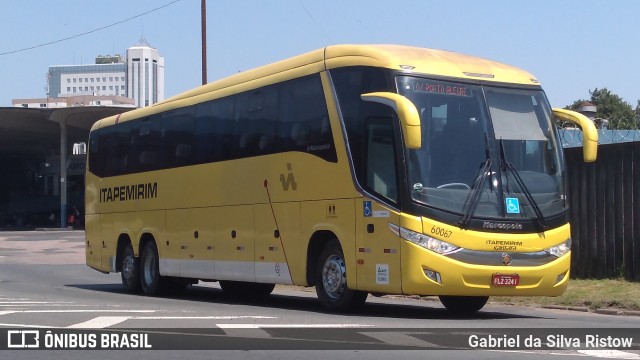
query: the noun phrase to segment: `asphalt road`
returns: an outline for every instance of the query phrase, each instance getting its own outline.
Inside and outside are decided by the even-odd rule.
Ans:
[[[640,359],[640,350],[632,349],[613,350],[578,347],[565,340],[592,335],[632,336],[636,348],[640,342],[640,317],[627,317],[489,304],[477,315],[467,318],[451,317],[437,301],[395,297],[370,297],[362,310],[352,314],[329,314],[320,309],[313,290],[298,287],[278,286],[271,297],[263,300],[236,300],[227,298],[215,283],[200,283],[173,297],[147,297],[126,293],[121,286],[119,274],[102,274],[84,266],[84,231],[52,231],[48,232],[0,232],[0,329],[15,331],[37,329],[41,332],[84,334],[94,332],[98,329],[119,335],[145,333],[155,350],[58,350],[54,352],[35,350],[0,350],[0,358],[43,359],[107,359],[131,356],[141,359],[194,359],[201,358],[240,359],[387,359],[391,358],[412,359],[436,358],[451,359],[534,359],[569,356],[591,358]],[[478,338],[518,338],[519,348],[507,343],[501,348],[491,347],[480,350],[468,350],[470,336]],[[552,348],[523,347],[526,336],[547,340],[549,335],[559,342]]]

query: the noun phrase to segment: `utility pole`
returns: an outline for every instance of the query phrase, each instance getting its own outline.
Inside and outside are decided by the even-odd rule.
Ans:
[[[207,48],[206,43],[206,0],[201,0],[201,16],[202,38],[202,85],[207,84],[207,59],[206,52]]]

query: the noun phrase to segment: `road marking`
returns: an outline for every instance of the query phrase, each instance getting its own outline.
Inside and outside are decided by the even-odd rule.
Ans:
[[[626,359],[633,360],[640,359],[640,355],[633,353],[624,352],[616,350],[567,350],[563,352],[562,350],[488,350],[486,351],[497,352],[515,353],[526,354],[547,355],[558,356],[566,356],[589,357],[594,357],[614,359]]]
[[[3,315],[17,313],[153,313],[157,310],[112,310],[90,309],[79,309],[59,310],[55,310],[52,309],[48,310],[18,310],[0,311],[0,315]]]
[[[578,350],[578,352],[587,356],[602,358],[615,359],[640,359],[640,355],[633,353],[625,352],[617,350],[612,350],[609,349],[605,350]]]
[[[71,325],[66,328],[95,329],[100,329],[110,327],[128,320],[224,320],[247,319],[273,319],[276,317],[262,316],[99,316],[84,322]]]
[[[72,302],[56,302],[36,301],[0,301],[0,306],[10,306],[10,304],[75,304]]]
[[[348,324],[347,324],[216,324],[216,326],[222,329],[249,329],[272,328],[358,328],[375,327],[375,325]]]
[[[100,329],[109,327],[123,322],[129,319],[129,316],[100,316],[102,317],[97,317],[87,321],[80,323],[67,326],[67,328],[88,329]]]
[[[4,327],[8,327],[17,328],[17,327],[22,328],[56,328],[58,327],[50,326],[39,325],[25,324],[14,324],[4,323],[0,323],[0,326]]]
[[[276,317],[266,316],[252,316],[247,316],[137,316],[131,317],[131,319],[142,320],[223,320],[246,319],[276,319]]]
[[[360,332],[358,333],[372,338],[377,340],[391,345],[404,346],[409,346],[431,348],[441,348],[442,346],[419,339],[413,336],[411,336],[412,332]],[[415,334],[424,334],[422,333],[412,333]]]

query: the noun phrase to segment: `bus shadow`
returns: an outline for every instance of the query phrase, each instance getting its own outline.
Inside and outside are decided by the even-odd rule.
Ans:
[[[426,300],[416,304],[416,300],[411,300],[411,304],[401,304],[396,301],[403,301],[397,299],[392,303],[384,303],[384,297],[380,300],[370,295],[363,307],[352,312],[339,314],[343,316],[350,317],[362,316],[379,318],[400,319],[449,320],[456,321],[475,320],[482,321],[506,319],[543,319],[548,318],[543,316],[516,314],[491,310],[495,306],[490,304],[478,313],[466,316],[460,316],[452,314],[442,307],[439,302]],[[312,291],[313,296],[306,296],[304,291],[300,295],[283,293],[276,290],[269,296],[256,299],[239,298],[228,296],[221,289],[217,288],[194,285],[177,294],[164,294],[156,298],[163,299],[174,299],[186,302],[233,305],[244,305],[265,308],[314,312],[322,314],[336,315],[323,309]],[[85,284],[65,285],[71,287],[91,291],[118,294],[129,296],[142,297],[142,294],[132,294],[125,290],[121,284]]]

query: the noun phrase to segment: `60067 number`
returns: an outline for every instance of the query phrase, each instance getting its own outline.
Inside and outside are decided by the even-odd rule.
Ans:
[[[447,230],[436,226],[433,226],[431,229],[431,234],[439,236],[444,238],[448,238],[452,235],[452,231]]]

